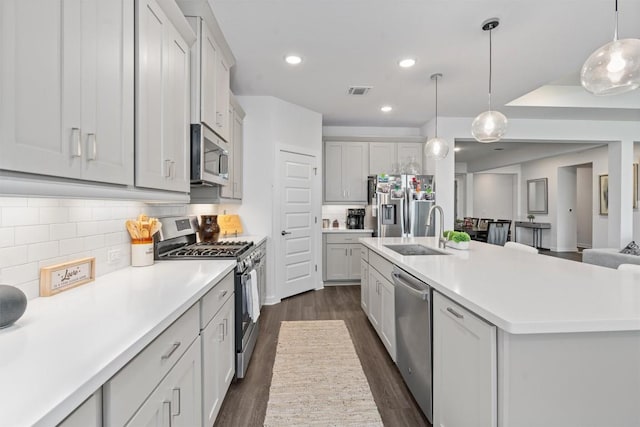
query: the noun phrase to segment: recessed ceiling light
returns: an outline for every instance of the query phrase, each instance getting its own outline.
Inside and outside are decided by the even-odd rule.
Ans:
[[[455,147],[454,150],[454,152],[458,152],[462,150],[461,149],[460,147]]]
[[[382,112],[387,113],[391,111],[392,111],[393,108],[391,106],[387,105],[383,106],[380,109]]]
[[[302,62],[302,58],[300,56],[294,55],[287,55],[285,58],[285,60],[288,64],[293,65],[297,65],[301,63]]]
[[[398,65],[403,68],[408,68],[414,66],[416,62],[416,60],[412,58],[407,58],[399,61]]]

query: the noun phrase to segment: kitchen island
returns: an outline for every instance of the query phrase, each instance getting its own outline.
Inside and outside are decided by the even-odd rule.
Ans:
[[[435,300],[445,301],[446,307],[442,314],[434,306],[434,426],[455,426],[456,415],[449,416],[449,412],[456,410],[473,417],[474,411],[484,413],[477,425],[504,426],[640,426],[640,287],[640,277],[629,273],[535,254],[531,254],[473,241],[467,251],[446,248],[447,255],[403,256],[386,246],[402,244],[418,244],[437,249],[437,238],[421,238],[365,238],[360,240],[366,249],[432,287]],[[449,315],[454,320],[473,318],[486,327],[492,340],[483,347],[489,354],[480,356],[468,350],[480,347],[450,346],[459,337],[472,343],[479,338],[472,330],[464,330],[464,334],[454,337],[465,325],[442,329],[441,315]],[[475,375],[483,372],[482,388],[475,390],[477,396],[491,395],[489,401],[463,402],[464,392],[478,385],[452,376]],[[450,374],[445,381],[458,385],[459,396],[438,381],[438,374]],[[470,370],[448,368],[452,361],[466,366]],[[437,360],[443,346],[448,353],[446,359]],[[457,348],[462,354],[451,353]]]

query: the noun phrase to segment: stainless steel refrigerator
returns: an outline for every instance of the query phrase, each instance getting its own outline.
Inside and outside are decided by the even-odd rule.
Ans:
[[[434,175],[393,175],[381,174],[376,176],[377,237],[435,236],[435,220],[429,228],[426,224],[428,211],[436,202],[435,184]]]

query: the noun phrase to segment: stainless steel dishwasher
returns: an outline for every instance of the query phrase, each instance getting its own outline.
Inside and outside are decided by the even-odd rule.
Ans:
[[[395,286],[396,355],[398,367],[410,391],[423,412],[430,422],[432,422],[432,351],[431,344],[432,328],[431,305],[431,287],[398,267],[394,266],[392,274]]]

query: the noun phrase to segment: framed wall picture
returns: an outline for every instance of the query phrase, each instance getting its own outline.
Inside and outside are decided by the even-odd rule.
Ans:
[[[600,208],[599,215],[608,215],[608,174],[603,175],[599,175],[599,184],[600,204]]]
[[[638,201],[639,197],[638,190],[638,174],[639,164],[634,162],[633,167],[633,209],[637,209],[638,207]]]

